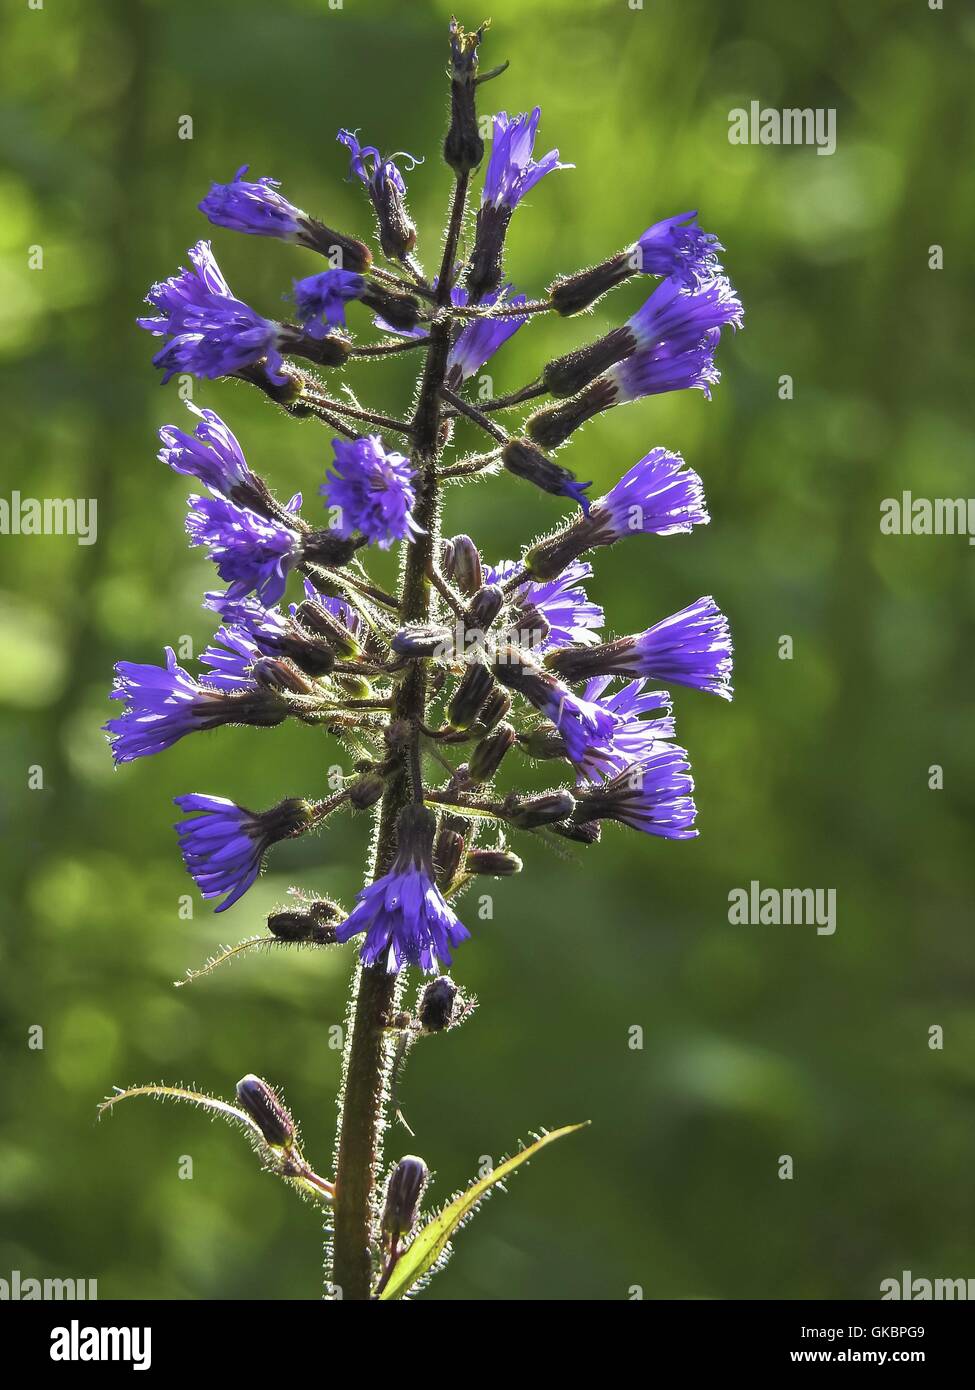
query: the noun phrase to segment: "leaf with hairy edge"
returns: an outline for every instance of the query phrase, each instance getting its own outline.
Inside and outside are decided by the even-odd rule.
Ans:
[[[552,1142],[588,1126],[587,1122],[571,1125],[544,1134],[528,1147],[503,1162],[485,1177],[475,1182],[451,1202],[422,1229],[398,1261],[380,1297],[382,1301],[402,1298],[442,1256],[452,1235],[493,1187]]]

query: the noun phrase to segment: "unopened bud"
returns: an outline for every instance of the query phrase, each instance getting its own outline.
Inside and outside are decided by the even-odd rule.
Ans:
[[[512,701],[510,695],[504,690],[496,686],[482,706],[478,716],[478,726],[488,732],[499,724],[505,717],[511,708]]]
[[[457,994],[457,987],[448,976],[440,976],[426,985],[421,997],[418,1010],[419,1021],[424,1031],[430,1033],[442,1031],[449,1027],[452,1021],[455,1001]]]
[[[330,944],[335,941],[336,933],[335,925],[342,915],[341,909],[328,899],[319,899],[310,903],[302,910],[288,910],[271,914],[267,920],[268,929],[278,940],[295,943],[308,942],[316,944]]]
[[[453,647],[451,629],[437,625],[418,625],[400,629],[393,637],[391,643],[392,650],[400,655],[415,658],[422,658],[434,656],[441,658],[450,653]]]
[[[592,485],[588,483],[580,484],[572,472],[551,460],[531,440],[515,439],[509,441],[502,450],[502,458],[505,468],[514,475],[524,479],[540,489],[553,495],[571,497],[585,507],[584,489]]]
[[[429,1171],[423,1160],[414,1156],[404,1156],[391,1173],[387,1186],[385,1204],[382,1219],[382,1231],[389,1240],[394,1241],[410,1233],[418,1219],[420,1203],[429,1177]]]
[[[276,1094],[264,1081],[250,1073],[237,1083],[236,1092],[241,1106],[255,1122],[267,1143],[275,1147],[290,1148],[295,1138],[295,1128],[293,1119]]]
[[[361,297],[364,304],[374,310],[390,327],[403,331],[409,331],[417,325],[420,317],[420,304],[415,298],[379,287],[371,283],[367,283],[367,288]]]
[[[520,610],[517,618],[508,631],[511,639],[529,647],[539,647],[545,640],[551,631],[551,625],[542,610],[530,603]]]
[[[572,794],[565,789],[536,797],[522,799],[515,797],[510,799],[510,806],[506,808],[507,817],[512,824],[521,829],[532,829],[562,821],[571,815],[576,803]]]
[[[513,852],[500,850],[476,849],[469,852],[465,861],[465,872],[486,876],[501,877],[510,876],[521,872],[523,867],[522,860]]]
[[[499,726],[479,741],[472,752],[469,763],[469,777],[471,782],[476,784],[490,781],[498,770],[505,756],[517,742],[517,733],[511,725],[502,722]]]
[[[433,857],[437,884],[443,890],[449,889],[456,877],[463,858],[465,841],[463,835],[455,829],[442,827],[438,832],[434,845]]]
[[[481,588],[483,581],[483,569],[480,554],[473,540],[464,533],[444,542],[442,563],[445,575],[466,595],[473,595]]]
[[[262,688],[277,693],[310,694],[314,688],[312,683],[304,673],[289,659],[264,656],[257,659],[252,665],[251,674],[256,684]]]
[[[491,672],[477,661],[468,666],[448,705],[447,714],[451,725],[458,729],[466,729],[473,723],[480,709],[492,691],[494,684]]]
[[[328,528],[308,533],[302,541],[302,556],[305,561],[320,564],[327,567],[336,567],[344,565],[354,556],[359,545],[354,537],[344,538]]]
[[[365,810],[372,806],[382,797],[385,787],[385,779],[379,771],[375,770],[363,773],[349,789],[349,798],[352,805],[356,810]]]
[[[322,605],[312,600],[305,600],[298,607],[295,614],[296,619],[304,630],[323,639],[337,656],[349,658],[359,655],[362,650],[347,628],[337,617]]]
[[[493,584],[482,587],[474,594],[468,607],[466,619],[468,626],[480,632],[486,632],[494,621],[504,604],[504,595],[500,585]]]

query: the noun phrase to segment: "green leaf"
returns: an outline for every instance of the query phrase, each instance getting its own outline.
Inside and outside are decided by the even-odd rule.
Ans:
[[[442,1257],[451,1237],[493,1187],[533,1157],[543,1148],[561,1138],[588,1126],[589,1121],[571,1125],[544,1134],[528,1147],[503,1162],[485,1177],[475,1182],[454,1199],[423,1228],[397,1262],[387,1284],[380,1296],[382,1301],[402,1298]]]

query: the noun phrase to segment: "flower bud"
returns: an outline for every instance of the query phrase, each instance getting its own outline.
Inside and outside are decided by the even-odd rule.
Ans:
[[[522,871],[523,865],[522,860],[515,854],[509,851],[499,850],[475,849],[468,853],[465,863],[465,871],[472,874],[497,877],[511,876]]]
[[[264,1081],[251,1073],[237,1082],[236,1093],[241,1106],[256,1123],[267,1143],[275,1147],[290,1148],[295,1138],[295,1126],[292,1118],[275,1093]]]
[[[488,630],[504,604],[504,595],[500,585],[492,584],[480,588],[473,596],[467,611],[466,621],[468,626],[483,633]]]
[[[411,296],[385,289],[368,282],[367,287],[361,298],[364,304],[375,311],[390,327],[408,332],[418,324],[421,310],[419,302]]]
[[[511,708],[512,702],[510,695],[504,690],[496,686],[482,706],[479,713],[477,722],[479,727],[488,732],[498,725],[505,717]]]
[[[512,726],[502,722],[497,728],[479,741],[472,752],[469,764],[469,776],[472,783],[483,783],[491,780],[498,770],[504,757],[517,742],[517,734]]]
[[[477,547],[469,536],[462,534],[444,542],[442,564],[445,575],[466,595],[473,595],[481,588],[483,581],[482,561]]]
[[[494,682],[490,671],[478,662],[473,662],[468,666],[449,703],[447,713],[451,725],[458,729],[467,729],[473,723],[480,709],[492,691]]]
[[[428,1033],[443,1031],[451,1025],[458,988],[448,976],[440,976],[426,985],[421,997],[418,1010],[418,1016],[422,1029]]]
[[[344,565],[353,557],[361,542],[352,537],[343,538],[329,528],[308,533],[302,541],[302,557],[306,561],[323,565],[327,567],[336,567]]]
[[[527,756],[534,759],[566,758],[566,745],[564,739],[551,724],[543,724],[531,730],[520,738],[520,743]]]
[[[358,778],[349,790],[349,798],[352,805],[357,811],[365,810],[372,806],[382,797],[385,787],[385,779],[377,769],[366,772]]]
[[[437,885],[444,891],[450,888],[456,878],[463,858],[465,841],[463,835],[455,828],[442,826],[438,832],[434,846],[433,856]]]
[[[531,603],[521,609],[516,620],[508,630],[508,634],[512,640],[529,647],[539,647],[551,632],[551,625],[541,610]]]
[[[308,678],[292,661],[282,658],[263,656],[254,661],[251,670],[254,681],[261,688],[282,694],[310,694],[314,688],[312,683]]]
[[[449,628],[433,624],[404,627],[391,640],[391,649],[400,655],[415,658],[437,657],[441,659],[453,651],[453,636]]]
[[[305,600],[296,609],[295,618],[304,630],[323,639],[337,656],[349,658],[361,654],[361,649],[345,625],[332,613],[322,605],[312,600]]]
[[[429,1171],[423,1160],[414,1156],[404,1156],[393,1170],[388,1181],[382,1221],[382,1233],[392,1242],[410,1233],[416,1223],[422,1198],[429,1176]]]
[[[506,814],[510,823],[521,829],[532,829],[562,821],[571,815],[576,803],[572,794],[565,789],[531,798],[512,797],[506,805]]]
[[[335,905],[324,900],[319,903],[311,904],[306,911],[289,910],[271,914],[267,920],[268,930],[279,940],[292,943],[311,942],[315,944],[332,944],[335,940],[335,926],[329,924],[331,918],[338,918],[341,914]],[[331,915],[326,917],[325,910]],[[315,909],[324,909],[320,913]]]
[[[502,459],[505,467],[509,472],[530,482],[536,487],[553,495],[570,497],[587,511],[589,506],[583,491],[592,483],[579,483],[572,472],[551,460],[528,439],[515,439],[509,441],[502,450]]]

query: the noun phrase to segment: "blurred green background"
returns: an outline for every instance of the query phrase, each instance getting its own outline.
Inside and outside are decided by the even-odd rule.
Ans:
[[[738,648],[733,706],[684,691],[676,715],[697,776],[701,839],[676,845],[618,832],[576,864],[528,844],[522,878],[495,885],[496,915],[461,952],[455,977],[482,1002],[472,1022],[415,1050],[401,1093],[416,1139],[393,1129],[387,1154],[422,1153],[442,1198],[537,1127],[590,1118],[592,1127],[544,1156],[479,1215],[426,1296],[440,1299],[688,1297],[876,1297],[882,1277],[973,1275],[972,661],[973,557],[963,537],[881,537],[878,504],[889,495],[968,497],[972,487],[971,276],[972,8],[950,0],[936,13],[922,0],[742,0],[494,2],[485,63],[511,58],[510,72],[483,91],[482,109],[544,107],[540,142],[577,166],[539,185],[513,222],[507,267],[520,289],[537,295],[552,278],[618,250],[656,219],[693,206],[721,239],[747,311],[746,332],[721,344],[722,383],[710,406],[695,392],[648,401],[593,422],[561,455],[598,493],[653,444],[679,449],[705,479],[713,524],[690,537],[637,541],[599,556],[593,591],[617,633],[635,630],[708,592],[730,613]],[[254,932],[291,883],[352,897],[368,835],[361,819],[279,852],[259,885],[223,919],[200,902],[180,921],[178,899],[191,888],[176,851],[171,796],[200,789],[263,807],[282,795],[316,793],[337,750],[312,729],[222,731],[113,773],[102,733],[113,660],[158,661],[163,644],[188,635],[200,650],[212,628],[198,598],[213,574],[182,534],[186,486],[154,461],[156,427],[186,413],[149,364],[153,345],[132,323],[149,282],[172,272],[207,227],[195,203],[242,163],[280,178],[293,201],[360,235],[372,226],[334,132],[347,125],[383,147],[427,156],[408,181],[428,266],[437,255],[450,178],[441,161],[447,2],[144,0],[7,4],[0,41],[0,328],[4,418],[3,495],[97,497],[98,544],[85,548],[64,537],[0,537],[3,1093],[0,1121],[0,1275],[97,1277],[101,1297],[312,1298],[320,1292],[322,1245],[318,1216],[258,1170],[240,1137],[190,1110],[135,1102],[96,1125],[94,1104],[114,1084],[178,1079],[227,1096],[249,1069],[283,1085],[314,1159],[329,1165],[340,1057],[328,1034],[344,1018],[349,952],[260,954],[178,992],[171,983],[218,946]],[[245,387],[198,386],[282,495],[300,487],[314,510],[328,434],[287,420]],[[561,514],[557,501],[500,477],[450,499],[446,530],[474,530],[490,560],[508,555]],[[531,380],[546,359],[615,325],[646,295],[647,283],[626,285],[590,319],[529,325],[491,364],[499,393]],[[756,99],[764,106],[836,107],[838,152],[728,144],[728,111]],[[291,247],[214,230],[215,251],[235,291],[269,314],[312,258]],[[728,924],[728,892],[750,882],[837,890],[838,931]],[[366,401],[404,409],[413,385],[407,360],[359,376]],[[26,269],[32,245],[43,246],[43,272]],[[933,243],[944,246],[945,269],[927,268]],[[794,400],[779,400],[780,375],[794,377]],[[931,765],[944,767],[944,790],[928,789]],[[193,1181],[178,1179],[180,1156],[193,1156]]]

